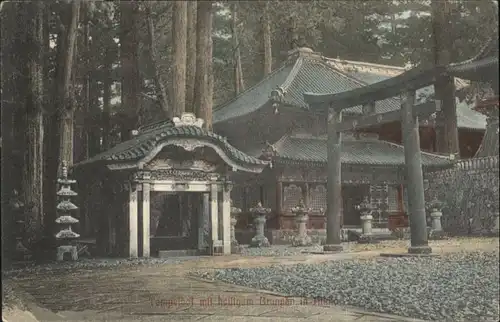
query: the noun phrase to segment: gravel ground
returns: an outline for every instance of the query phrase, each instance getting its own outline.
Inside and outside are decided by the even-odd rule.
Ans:
[[[80,259],[75,262],[71,261],[65,262],[55,262],[37,265],[38,264],[31,264],[25,267],[8,270],[2,273],[3,276],[8,277],[15,277],[16,275],[35,274],[47,272],[66,271],[84,269],[111,269],[119,267],[151,266],[167,264],[176,264],[185,261],[198,259],[198,257],[189,257],[164,258],[155,258],[119,259]]]
[[[256,248],[249,247],[246,245],[241,247],[241,254],[239,255],[246,256],[291,256],[300,255],[306,252],[318,251],[322,251],[323,247],[318,245],[306,247],[293,247],[286,245],[274,245],[270,247]]]
[[[315,298],[331,304],[360,307],[371,311],[394,314],[426,320],[455,321],[499,321],[499,259],[498,252],[450,253],[438,258],[386,258],[334,261],[318,264],[280,265],[262,268],[240,269],[221,269],[214,272],[199,272],[200,276],[207,277],[213,274],[216,279],[235,284],[287,294],[293,296]]]

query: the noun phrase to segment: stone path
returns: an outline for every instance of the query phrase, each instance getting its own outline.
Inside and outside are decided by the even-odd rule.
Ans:
[[[17,279],[14,283],[31,297],[33,302],[58,314],[39,308],[29,308],[39,321],[236,321],[294,321],[300,320],[319,321],[418,321],[397,316],[369,313],[358,309],[337,307],[326,303],[289,297],[258,290],[190,277],[189,272],[195,270],[208,270],[212,268],[266,266],[279,263],[284,264],[310,263],[359,257],[379,256],[380,250],[328,255],[304,254],[299,256],[279,257],[240,257],[236,255],[219,257],[208,257],[186,260],[176,264],[168,264],[149,267],[145,266],[131,268],[88,270],[81,269],[70,273],[52,272],[39,276],[29,276]],[[498,243],[485,245],[478,243],[467,246],[462,244],[442,242],[440,248],[434,248],[436,253],[477,249],[487,247],[498,247]],[[399,252],[401,248],[392,248],[383,252]]]

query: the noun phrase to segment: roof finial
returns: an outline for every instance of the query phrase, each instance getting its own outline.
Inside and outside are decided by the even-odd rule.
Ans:
[[[62,177],[63,179],[67,179],[68,177],[68,172],[67,163],[66,161],[62,161]]]
[[[202,128],[201,127],[203,126],[204,120],[200,118],[196,118],[195,114],[191,113],[183,113],[180,118],[175,116],[172,120],[176,127],[187,126],[194,126]]]

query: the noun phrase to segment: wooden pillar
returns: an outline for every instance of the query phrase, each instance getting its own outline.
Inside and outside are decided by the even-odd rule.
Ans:
[[[336,130],[336,124],[340,122],[342,118],[341,112],[337,112],[333,109],[329,109],[328,118],[327,163],[327,217],[326,242],[324,246],[324,251],[342,251],[343,249],[340,236],[341,230],[341,217],[342,207],[341,184],[341,133]]]
[[[212,183],[214,184],[211,184],[210,199],[210,204],[211,204],[210,208],[211,222],[211,233],[212,251],[215,244],[216,246],[218,239],[219,241],[218,226],[218,188],[216,183]]]
[[[278,180],[276,183],[276,214],[278,217],[278,223],[279,229],[282,229],[283,228],[281,224],[281,217],[283,212],[282,208],[283,196],[282,198],[283,190],[283,186],[282,182]]]
[[[428,245],[424,192],[422,166],[420,146],[419,129],[418,118],[414,116],[413,109],[415,98],[415,91],[409,91],[404,94],[402,109],[402,125],[406,173],[408,196],[409,216],[411,235],[411,245],[407,252],[412,253],[431,253],[431,249]]]
[[[231,203],[230,198],[231,187],[230,183],[226,183],[223,189],[222,221],[223,233],[222,231],[223,237],[223,252],[226,256],[231,254]]]
[[[303,186],[303,192],[302,192],[304,204],[306,207],[306,209],[312,208],[310,202],[310,190],[309,192],[310,187],[308,182],[305,182]],[[306,222],[306,227],[308,227],[310,226],[310,222],[309,217],[306,218],[308,218]]]
[[[309,183],[307,182],[305,182],[303,186],[304,190],[302,192],[303,199],[304,201],[304,205],[307,207],[305,208],[309,208],[311,207],[310,203],[309,192]]]
[[[206,249],[207,246],[206,241],[206,227],[210,212],[210,197],[208,193],[202,193],[201,204],[198,213],[198,250],[202,251]]]
[[[129,258],[138,258],[138,201],[137,188],[136,183],[131,183],[129,190]]]
[[[143,257],[150,257],[150,183],[142,183],[142,192],[143,196],[142,201],[142,212],[143,226],[142,224],[143,232]]]
[[[406,210],[404,206],[403,196],[404,192],[403,191],[404,189],[403,184],[400,184],[397,191],[398,195],[397,194],[398,200],[398,212],[400,213],[404,213]]]

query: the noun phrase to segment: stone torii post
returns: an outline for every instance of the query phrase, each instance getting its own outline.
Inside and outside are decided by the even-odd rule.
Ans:
[[[418,117],[433,117],[440,109],[440,101],[421,104],[415,107],[415,93],[417,89],[434,84],[436,77],[445,71],[440,68],[435,68],[428,70],[414,69],[387,80],[350,91],[336,94],[326,94],[304,93],[305,101],[319,113],[328,113],[328,143],[327,212],[327,240],[324,248],[325,252],[342,251],[340,236],[341,224],[340,220],[342,206],[341,201],[341,132],[397,121],[401,121],[405,160],[411,235],[411,245],[408,250],[409,253],[427,254],[433,252],[428,244],[421,153],[420,145]],[[402,95],[402,105],[400,110],[376,114],[374,102]],[[344,109],[360,105],[368,108],[363,108],[363,115],[353,120],[342,121],[341,114]]]

